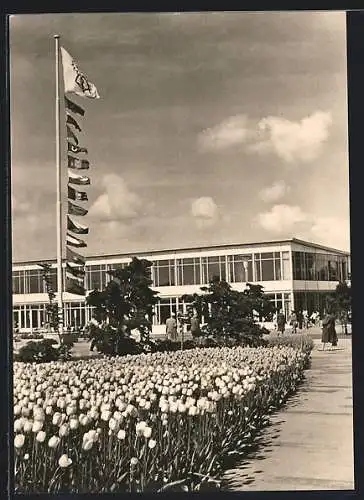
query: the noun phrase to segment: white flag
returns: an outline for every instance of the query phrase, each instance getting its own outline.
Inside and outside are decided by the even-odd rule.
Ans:
[[[63,67],[64,83],[66,93],[71,92],[83,97],[86,97],[96,99],[100,98],[96,87],[93,83],[89,82],[87,78],[79,69],[77,65],[69,53],[61,46],[61,51]]]

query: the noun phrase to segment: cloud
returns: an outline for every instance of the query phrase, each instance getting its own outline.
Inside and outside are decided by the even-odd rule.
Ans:
[[[317,111],[298,122],[294,122],[283,118],[271,116],[262,119],[258,124],[258,131],[262,132],[266,137],[249,146],[251,150],[265,152],[274,151],[278,157],[289,163],[296,161],[308,162],[313,160],[320,154],[323,143],[327,140],[329,133],[329,127],[333,121],[330,112]]]
[[[310,233],[315,241],[320,242],[338,249],[349,250],[350,246],[350,225],[346,219],[338,217],[329,217],[317,217],[313,219],[311,228],[310,229]]]
[[[199,145],[202,150],[222,150],[242,143],[246,141],[251,133],[248,127],[248,119],[246,115],[236,115],[228,118],[216,126],[204,130],[199,134],[198,141]]]
[[[271,210],[258,215],[257,220],[261,227],[273,233],[280,233],[292,230],[297,224],[307,221],[307,216],[299,206],[294,206],[281,204],[273,206]]]
[[[322,147],[329,135],[329,128],[332,122],[331,112],[317,111],[297,121],[292,121],[282,117],[270,116],[263,118],[259,121],[253,121],[246,115],[235,115],[226,119],[216,126],[203,130],[198,137],[198,145],[202,151],[222,151],[239,146],[244,146],[247,152],[263,154],[273,153],[288,163],[299,162],[308,162],[314,160],[321,152]]]
[[[276,205],[269,211],[261,213],[257,216],[256,220],[261,227],[267,231],[274,234],[289,238],[295,237],[332,247],[345,250],[349,250],[350,246],[350,225],[347,219],[338,217],[324,216],[320,216],[305,212],[298,206],[282,205]]]
[[[259,196],[263,201],[268,202],[274,202],[283,197],[289,190],[290,189],[283,180],[282,180],[274,182],[271,186],[269,186],[263,189],[259,192]]]
[[[130,190],[123,178],[115,174],[108,174],[103,177],[102,182],[105,192],[100,195],[90,209],[89,213],[91,217],[96,218],[99,220],[118,221],[132,219],[140,215],[143,209],[142,199],[135,193]]]
[[[216,223],[218,219],[218,207],[214,201],[211,197],[201,197],[192,201],[191,206],[191,213],[195,220],[198,227],[201,228],[210,227]]]

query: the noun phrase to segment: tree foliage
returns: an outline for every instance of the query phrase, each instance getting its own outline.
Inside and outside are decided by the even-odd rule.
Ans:
[[[351,311],[352,295],[350,286],[348,286],[346,282],[339,282],[334,292],[328,295],[326,299],[327,310],[335,314],[337,318],[341,320],[343,324],[347,324],[349,315]]]
[[[152,263],[147,260],[134,257],[128,265],[121,269],[115,269],[108,272],[113,277],[103,290],[94,289],[86,298],[87,304],[94,307],[94,316],[98,322],[104,325],[92,334],[102,339],[103,351],[116,354],[122,354],[126,348],[130,350],[132,342],[131,335],[132,330],[139,330],[141,342],[148,342],[152,326],[153,307],[157,300],[157,293],[151,289],[152,282],[151,277],[151,267]]]
[[[263,287],[259,285],[255,285],[248,283],[246,289],[242,292],[233,290],[229,283],[216,277],[212,279],[208,286],[201,287],[202,294],[185,295],[184,299],[192,304],[192,308],[194,308],[200,317],[204,316],[205,322],[204,331],[206,335],[209,335],[219,340],[224,339],[228,343],[229,339],[250,344],[254,343],[261,337],[265,330],[260,327],[257,323],[257,319],[268,316],[274,309],[273,304],[264,296]]]

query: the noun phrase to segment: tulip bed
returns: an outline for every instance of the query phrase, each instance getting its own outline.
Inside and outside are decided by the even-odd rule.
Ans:
[[[288,346],[267,348],[211,348],[104,359],[34,364],[14,363],[14,409],[15,483],[16,493],[49,492],[91,493],[102,492],[157,491],[168,489],[168,485],[190,478],[189,488],[197,489],[220,472],[223,459],[229,452],[249,446],[256,430],[264,425],[270,412],[281,405],[290,394],[295,391],[302,377],[309,353]]]

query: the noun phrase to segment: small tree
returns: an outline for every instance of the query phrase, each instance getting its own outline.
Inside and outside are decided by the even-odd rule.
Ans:
[[[337,317],[339,318],[346,334],[347,334],[347,327],[349,316],[350,311],[351,313],[351,302],[352,298],[351,291],[351,287],[348,286],[346,282],[339,282],[334,293],[334,305]]]
[[[48,296],[49,301],[46,307],[46,319],[50,329],[54,329],[54,331],[58,332],[59,320],[58,309],[58,305],[55,301],[56,295],[53,289],[51,277],[51,265],[47,263],[41,263],[37,264],[44,270],[42,276]]]
[[[235,290],[225,281],[221,281],[215,276],[207,287],[200,287],[203,294],[185,295],[184,300],[191,302],[193,307],[199,313],[203,314],[206,322],[205,333],[219,341],[228,343],[232,340],[236,342],[242,342],[250,344],[255,344],[258,342],[265,330],[260,327],[255,321],[254,310],[260,314],[273,307],[265,297],[261,287],[249,284],[244,292],[239,292]]]
[[[115,354],[120,354],[132,346],[131,331],[135,329],[139,331],[142,343],[148,343],[152,325],[153,307],[157,300],[157,293],[150,288],[152,283],[151,276],[151,267],[152,263],[144,259],[133,258],[130,264],[121,269],[108,271],[112,278],[103,291],[95,289],[86,298],[87,304],[94,307],[94,316],[103,325],[98,334],[102,338],[103,350]]]

